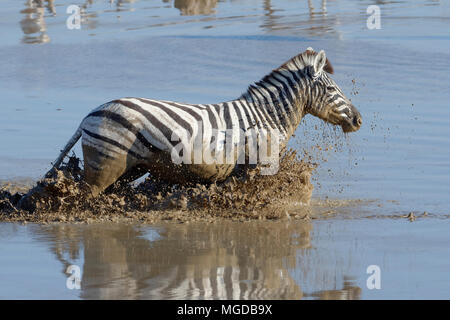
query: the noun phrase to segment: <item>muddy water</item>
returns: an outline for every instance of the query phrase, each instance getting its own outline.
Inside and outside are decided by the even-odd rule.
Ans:
[[[88,111],[104,102],[123,96],[134,96],[202,103],[224,101],[238,96],[248,84],[308,46],[325,50],[335,69],[334,78],[362,113],[365,123],[359,132],[346,136],[308,115],[289,144],[300,153],[305,149],[320,166],[313,175],[314,190],[312,208],[321,212],[319,218],[308,221],[285,220],[273,222],[164,224],[153,226],[131,225],[38,225],[0,224],[0,298],[323,298],[450,298],[448,244],[450,173],[449,125],[450,5],[441,1],[399,1],[380,4],[382,30],[369,30],[366,26],[368,1],[241,1],[237,2],[195,1],[117,1],[113,3],[98,1],[83,6],[82,30],[67,30],[65,9],[72,1],[7,1],[0,7],[2,22],[0,89],[2,100],[0,119],[0,180],[21,183],[41,176]],[[82,274],[81,290],[70,290],[66,287],[67,265],[79,265]],[[381,272],[381,290],[369,290],[366,284],[368,265],[379,265]]]
[[[412,223],[389,219],[332,219],[310,222],[292,222],[286,221],[241,223],[231,222],[214,223],[168,224],[151,226],[110,224],[23,226],[11,224],[1,224],[0,263],[3,289],[0,293],[0,298],[117,299],[357,299],[411,299],[440,299],[449,295],[450,291],[445,274],[450,261],[446,233],[449,226],[447,222],[428,220]],[[377,264],[382,270],[381,290],[367,290],[367,266]],[[67,289],[66,282],[70,275],[66,271],[71,264],[79,267],[81,282],[80,289]]]

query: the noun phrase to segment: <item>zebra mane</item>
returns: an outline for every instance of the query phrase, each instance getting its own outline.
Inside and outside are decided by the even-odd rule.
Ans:
[[[241,98],[247,98],[252,95],[251,93],[252,89],[259,86],[261,82],[266,82],[266,80],[271,78],[274,72],[278,72],[283,70],[287,70],[294,71],[302,70],[307,67],[314,65],[314,60],[318,53],[314,51],[310,46],[307,50],[293,57],[287,61],[279,67],[275,69],[270,73],[265,76],[260,80],[250,85],[247,89],[241,96]],[[328,58],[326,58],[326,62],[323,70],[329,74],[333,74],[334,70]]]
[[[287,69],[293,71],[297,71],[304,68],[308,66],[313,66],[315,57],[318,53],[314,51],[310,46],[306,51],[299,54],[290,59],[275,70]],[[327,57],[326,63],[323,70],[330,74],[334,74],[334,70],[330,62]]]

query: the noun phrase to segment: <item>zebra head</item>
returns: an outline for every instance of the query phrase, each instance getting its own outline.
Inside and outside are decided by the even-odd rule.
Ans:
[[[333,69],[322,49],[319,53],[314,52],[312,48],[309,48],[301,55],[306,66],[306,74],[310,77],[311,85],[310,103],[306,105],[306,112],[318,117],[325,121],[335,125],[340,125],[345,133],[356,131],[362,126],[362,117],[357,109],[343,93],[339,87],[329,75],[333,73]]]

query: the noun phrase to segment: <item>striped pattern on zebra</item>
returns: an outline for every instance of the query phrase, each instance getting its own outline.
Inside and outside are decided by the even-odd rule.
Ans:
[[[57,159],[52,169],[57,168],[75,143],[82,137],[85,180],[90,186],[94,197],[119,179],[133,180],[147,172],[156,178],[177,183],[200,181],[212,182],[226,179],[236,168],[237,159],[248,159],[254,150],[249,147],[252,135],[246,134],[253,130],[269,130],[279,133],[276,138],[279,150],[283,150],[302,119],[308,113],[318,117],[332,124],[341,126],[344,132],[358,131],[362,123],[360,113],[345,96],[329,75],[333,73],[333,69],[323,50],[317,53],[311,47],[294,57],[256,83],[252,84],[238,99],[216,104],[193,104],[137,98],[123,98],[103,104],[86,116],[75,133]],[[174,164],[172,154],[177,152],[181,155],[193,141],[200,141],[200,147],[196,144],[194,148],[201,148],[201,155],[214,153],[213,161],[203,161],[190,163]],[[227,142],[245,147],[236,150],[237,156],[227,163],[217,161],[224,155],[219,152]],[[181,151],[177,149],[181,145]]]

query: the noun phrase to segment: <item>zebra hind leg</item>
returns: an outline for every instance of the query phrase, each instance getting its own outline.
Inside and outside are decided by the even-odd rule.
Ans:
[[[129,156],[125,155],[120,155],[113,157],[107,156],[96,149],[90,146],[83,144],[84,170],[84,181],[88,184],[92,196],[95,197],[119,180],[120,178],[129,180],[132,169],[138,165],[137,161]]]

